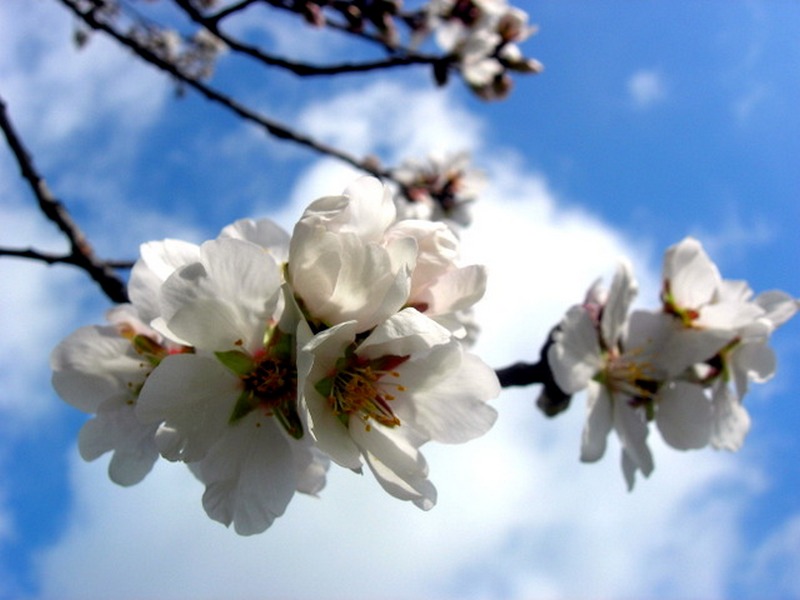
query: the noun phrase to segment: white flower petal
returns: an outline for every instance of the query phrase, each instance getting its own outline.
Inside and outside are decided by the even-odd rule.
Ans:
[[[107,398],[125,391],[134,393],[144,381],[151,368],[144,359],[136,354],[128,340],[120,336],[116,327],[106,326],[87,326],[77,330],[59,344],[51,353],[50,364],[53,371],[52,383],[60,397],[73,406],[85,412],[96,412],[101,403]]]
[[[720,381],[715,387],[712,400],[713,417],[711,437],[710,442],[714,448],[735,451],[740,449],[750,428],[751,421],[748,413],[742,406],[739,399],[724,381]]]
[[[658,402],[656,416],[656,422],[663,438],[672,447],[683,450],[702,448],[710,442],[713,414],[711,404],[700,386],[686,382],[679,381],[671,384],[665,389],[661,391]]]
[[[603,365],[596,326],[587,312],[582,307],[576,306],[570,309],[553,335],[555,341],[548,350],[548,363],[559,388],[567,394],[573,394],[586,387],[589,381],[598,373]]]
[[[128,285],[128,293],[132,303],[137,307],[143,320],[148,323],[160,314],[159,297],[159,291],[162,284],[174,271],[183,266],[199,260],[200,253],[199,246],[179,240],[165,239],[167,240],[150,242],[140,245],[140,259],[134,264]]]
[[[412,294],[411,303],[426,305],[425,313],[429,315],[439,315],[468,309],[481,299],[485,293],[487,280],[486,271],[484,265],[471,265],[466,267],[451,270],[442,275],[421,294],[415,298]]]
[[[601,321],[602,338],[608,347],[616,347],[625,329],[628,319],[628,312],[631,304],[638,292],[638,284],[634,278],[632,268],[629,262],[623,260],[618,267],[612,282],[605,305],[602,312]]]
[[[178,269],[161,287],[161,313],[168,325],[173,316],[181,309],[195,302],[211,300],[227,302],[240,316],[241,322],[249,326],[263,321],[275,308],[281,283],[280,271],[273,258],[263,249],[251,243],[233,239],[221,239],[204,243],[201,247],[201,260]]]
[[[377,358],[388,355],[397,356],[407,356],[429,350],[435,346],[448,343],[452,340],[451,332],[413,308],[407,308],[398,313],[394,314],[377,326],[373,332],[359,345],[358,355],[367,358]]]
[[[774,351],[766,345],[766,341],[761,342],[752,342],[744,343],[735,348],[730,358],[730,364],[733,371],[738,396],[741,400],[747,392],[749,380],[763,383],[771,379],[777,369],[777,361]]]
[[[478,357],[468,353],[462,353],[459,345],[448,348],[437,348],[432,354],[447,353],[456,364],[448,369],[448,377],[432,377],[429,382],[423,383],[416,378],[411,377],[406,385],[410,391],[404,396],[400,395],[397,413],[403,424],[410,420],[412,427],[431,439],[444,443],[464,443],[485,434],[496,421],[497,411],[485,402],[500,394],[500,386],[495,372]],[[440,371],[431,367],[428,360],[420,361],[423,368],[427,365],[436,375]]]
[[[773,327],[777,327],[788,321],[800,308],[800,302],[782,291],[773,290],[759,294],[754,301],[758,306],[764,309],[765,313],[764,317],[772,323]]]
[[[237,423],[227,426],[222,436],[209,450],[205,457],[193,470],[206,487],[203,497],[203,505],[209,517],[228,526],[231,522],[239,535],[250,535],[260,533],[267,529],[277,517],[283,514],[295,491],[296,482],[292,452],[289,442],[273,419],[254,411]]]
[[[363,450],[367,463],[381,486],[391,495],[403,500],[409,500],[423,510],[430,510],[436,503],[436,489],[427,477],[428,472],[427,463],[412,441],[406,439],[398,429],[389,429],[374,423],[368,430],[360,423],[356,423],[351,426],[351,434],[356,442]]]
[[[584,462],[594,462],[598,460],[604,455],[607,444],[607,437],[613,426],[613,414],[611,398],[604,386],[592,381],[589,384],[587,392],[587,418],[583,429],[580,459]]]
[[[299,412],[308,432],[316,442],[319,448],[338,464],[344,467],[357,470],[362,466],[360,451],[351,438],[347,428],[331,410],[327,400],[317,391],[316,386],[319,382],[328,377],[338,358],[344,355],[345,348],[354,342],[357,326],[355,322],[347,322],[326,330],[308,339],[310,332],[302,321],[298,328],[298,344],[308,340],[298,350],[298,366]]]
[[[641,411],[631,406],[624,397],[613,397],[614,426],[622,444],[624,453],[627,457],[623,462],[628,459],[633,466],[648,477],[654,468],[652,455],[646,443],[648,432],[648,426]],[[629,480],[629,487],[633,486]]]
[[[712,301],[721,282],[721,277],[716,266],[707,255],[699,242],[690,236],[667,250],[664,257],[663,276],[669,285],[669,290],[676,304],[682,308],[693,309],[698,308]]]
[[[154,442],[154,436],[158,424],[142,424],[135,415],[133,402],[130,395],[124,394],[109,398],[99,407],[97,416],[85,423],[80,432],[78,440],[80,453],[84,460],[91,461],[110,451],[114,452],[109,468],[109,475],[112,481],[120,485],[129,486],[138,483],[149,473],[159,454]]]
[[[140,394],[136,408],[136,415],[143,423],[165,422],[156,432],[156,443],[163,456],[169,460],[191,462],[202,459],[210,448],[224,432],[237,399],[242,390],[240,379],[213,358],[192,354],[179,354],[166,357],[148,378]]]
[[[255,244],[269,251],[277,263],[285,263],[288,259],[290,236],[284,229],[269,219],[240,219],[222,229],[218,237],[244,240]]]
[[[765,310],[753,303],[744,303],[738,302],[720,302],[703,307],[700,311],[700,315],[694,325],[706,328],[714,328],[726,330],[732,330],[745,326],[763,316]]]

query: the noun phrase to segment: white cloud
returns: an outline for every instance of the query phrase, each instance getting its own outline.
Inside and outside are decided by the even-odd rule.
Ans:
[[[649,69],[643,69],[637,71],[631,75],[627,81],[627,90],[630,100],[636,108],[642,109],[649,108],[665,99],[666,95],[666,83],[662,74],[655,70]]]
[[[735,118],[740,122],[744,122],[756,111],[763,108],[764,103],[772,99],[773,95],[770,89],[766,84],[759,82],[755,82],[750,79],[747,83],[747,89],[741,92],[738,98],[733,102],[732,111]]]
[[[757,590],[767,586],[786,597],[800,597],[800,579],[798,575],[800,571],[800,513],[788,519],[753,552],[746,577],[746,581],[752,589]]]
[[[482,132],[482,123],[458,104],[453,93],[430,89],[410,92],[408,87],[395,82],[379,80],[373,84],[351,92],[317,102],[304,112],[300,122],[302,128],[313,132],[323,140],[347,149],[358,158],[370,153],[380,153],[391,165],[409,156],[420,157],[432,152],[471,150]]]
[[[68,10],[52,2],[12,2],[0,4],[0,77],[3,81],[3,93],[10,106],[12,116],[20,129],[35,147],[41,147],[38,156],[64,152],[59,144],[74,134],[113,124],[118,133],[116,137],[118,152],[131,145],[130,136],[149,123],[158,112],[167,96],[169,89],[162,76],[149,69],[136,65],[130,55],[117,48],[102,35],[94,35],[87,46],[80,51],[69,45],[75,23]]]

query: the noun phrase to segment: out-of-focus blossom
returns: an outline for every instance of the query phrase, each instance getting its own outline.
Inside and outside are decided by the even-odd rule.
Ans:
[[[528,16],[525,11],[507,4],[505,0],[434,0],[428,4],[426,12],[427,16],[425,30],[434,31],[437,44],[453,57],[462,76],[469,87],[480,97],[486,100],[493,100],[505,97],[511,89],[513,83],[507,71],[522,73],[540,73],[543,65],[534,59],[525,58],[517,45],[535,32],[536,28],[528,25]]]
[[[597,283],[591,287],[583,304],[572,307],[554,332],[546,357],[556,383],[567,396],[588,389],[588,412],[580,457],[585,461],[597,461],[605,452],[607,434],[615,430],[622,444],[622,470],[630,489],[634,484],[636,470],[648,476],[654,463],[646,442],[650,422],[654,422],[664,440],[672,447],[683,450],[712,446],[732,450],[740,448],[751,422],[741,403],[750,381],[765,382],[775,371],[774,352],[766,345],[773,330],[797,312],[797,302],[783,292],[769,292],[754,299],[747,283],[722,280],[718,270],[697,241],[688,237],[665,252],[661,311],[629,310],[637,289],[630,268],[626,263],[617,271],[608,294]]]
[[[469,206],[478,198],[486,183],[484,174],[471,167],[469,154],[465,152],[449,154],[433,154],[426,161],[407,160],[391,173],[401,187],[401,192],[396,199],[399,218],[424,219],[444,222],[457,226],[467,226],[470,222]]]

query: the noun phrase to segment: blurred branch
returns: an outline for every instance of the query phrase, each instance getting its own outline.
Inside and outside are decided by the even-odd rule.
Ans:
[[[234,3],[220,10],[213,15],[206,17],[211,21],[218,22],[232,14],[239,12],[247,7],[260,1],[261,0],[243,0],[237,3]]]
[[[540,360],[536,363],[530,363],[518,362],[507,367],[495,370],[502,388],[535,384],[542,384],[542,389],[537,402],[538,408],[549,417],[555,416],[567,409],[570,403],[572,396],[562,391],[556,382],[552,371],[549,366],[547,357],[548,351],[553,342],[552,331],[540,352]]]
[[[13,248],[6,248],[0,247],[0,256],[4,256],[11,257],[34,260],[46,263],[50,265],[57,264],[67,264],[80,267],[81,263],[76,257],[70,254],[55,254],[38,251],[32,248],[23,249]],[[132,268],[134,263],[131,261],[105,261],[106,265],[113,269],[128,269]]]
[[[179,67],[160,56],[133,38],[119,31],[95,15],[98,8],[94,6],[82,10],[80,0],[57,0],[69,9],[91,29],[102,31],[130,50],[146,62],[168,73],[178,81],[193,89],[208,99],[222,106],[247,121],[255,124],[276,138],[291,141],[321,154],[336,158],[362,171],[383,179],[393,179],[388,171],[379,168],[368,160],[361,160],[337,148],[317,141],[308,136],[293,131],[282,124],[268,118],[252,110],[226,95],[197,79],[184,74]]]
[[[436,65],[440,63],[446,64],[452,60],[444,57],[425,55],[414,53],[405,53],[376,61],[357,63],[344,63],[336,65],[320,66],[297,62],[268,55],[256,47],[242,43],[221,31],[219,24],[220,20],[218,16],[212,17],[203,16],[201,12],[193,6],[191,0],[175,0],[176,4],[181,8],[192,21],[208,30],[227,45],[229,49],[251,57],[266,65],[283,68],[299,76],[323,76],[380,70],[413,65]]]
[[[97,258],[91,246],[83,233],[71,217],[66,208],[50,191],[45,181],[36,170],[30,155],[22,143],[7,114],[5,101],[0,96],[0,126],[5,136],[7,143],[15,157],[22,176],[28,183],[38,202],[39,207],[45,217],[54,223],[70,242],[70,253],[59,258],[29,250],[5,250],[1,254],[43,260],[51,264],[58,262],[72,264],[84,270],[98,284],[109,299],[117,303],[126,302],[128,298],[125,284],[117,275],[109,263]]]

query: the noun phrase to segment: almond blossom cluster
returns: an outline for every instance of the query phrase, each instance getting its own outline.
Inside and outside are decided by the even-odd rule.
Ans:
[[[653,421],[666,444],[681,450],[711,447],[735,451],[741,447],[751,422],[742,402],[751,381],[764,382],[773,376],[776,366],[775,354],[767,345],[772,332],[798,312],[798,301],[778,290],[755,295],[745,281],[724,280],[698,241],[689,237],[666,250],[663,267],[661,305],[657,310],[630,310],[638,287],[628,262],[620,265],[607,292],[596,282],[589,290],[583,304],[572,307],[555,330],[546,356],[557,385],[568,395],[587,389],[587,416],[582,438],[581,459],[586,462],[598,461],[605,453],[609,433],[615,431],[620,441],[622,469],[629,489],[633,488],[637,471],[648,477],[655,465],[646,441]]]
[[[93,416],[80,431],[79,451],[87,461],[110,451],[109,478],[122,485],[135,485],[147,475],[158,457],[185,463],[205,487],[202,504],[209,516],[245,535],[262,532],[285,510],[294,493],[317,494],[324,486],[330,462],[360,472],[365,463],[386,492],[426,510],[435,505],[436,493],[420,448],[426,442],[462,443],[482,435],[495,423],[496,411],[486,403],[501,389],[494,371],[463,347],[466,325],[461,315],[483,296],[487,276],[483,267],[458,265],[458,240],[445,224],[397,219],[391,193],[376,179],[362,178],[350,186],[343,195],[319,198],[307,208],[290,236],[269,220],[241,220],[223,229],[217,238],[198,245],[172,239],[144,244],[129,281],[130,302],[109,312],[109,325],[82,327],[63,341],[52,353],[53,385],[63,400]]]
[[[392,171],[392,175],[401,187],[401,192],[395,200],[399,212],[408,218],[415,218],[446,222],[456,229],[470,224],[471,218],[469,207],[478,197],[486,182],[483,173],[472,168],[469,152],[459,152],[450,154],[431,154],[426,161],[406,160],[397,168]]]
[[[517,43],[523,41],[536,32],[536,27],[528,25],[528,14],[519,8],[508,5],[506,0],[431,0],[426,7],[427,29],[432,30],[438,45],[457,58],[459,70],[465,81],[476,95],[486,100],[502,99],[511,91],[512,82],[509,72],[528,73],[540,73],[543,67],[539,61],[524,57]]]

